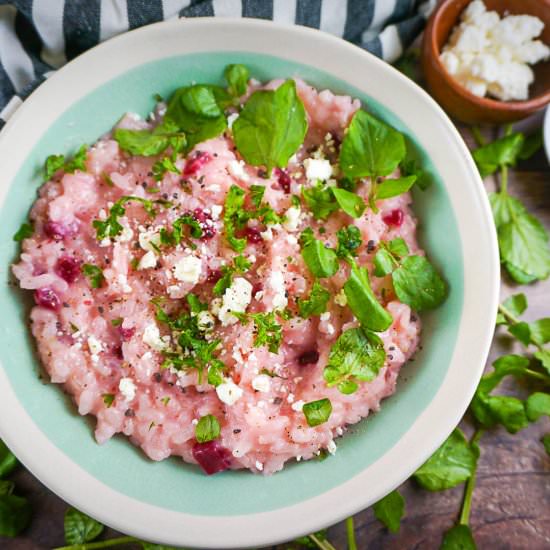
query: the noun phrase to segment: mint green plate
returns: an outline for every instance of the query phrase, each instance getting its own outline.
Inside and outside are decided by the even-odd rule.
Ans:
[[[466,149],[445,115],[418,87],[372,56],[328,35],[301,28],[284,28],[258,21],[224,21],[204,19],[156,24],[108,42],[69,64],[34,93],[0,134],[0,158],[7,159],[1,190],[3,200],[0,255],[4,281],[0,297],[5,321],[0,332],[0,435],[41,480],[74,505],[118,529],[151,540],[178,545],[225,548],[268,544],[322,527],[369,505],[403,481],[441,442],[454,427],[468,404],[485,361],[497,304],[498,262],[494,233],[485,195]],[[83,143],[92,143],[127,110],[146,115],[153,108],[155,92],[167,97],[174,88],[194,81],[219,83],[226,64],[245,63],[257,80],[297,76],[318,87],[358,97],[369,110],[401,131],[433,183],[428,191],[415,193],[414,209],[420,220],[420,241],[448,280],[451,291],[444,306],[423,317],[423,347],[414,360],[403,368],[396,394],[384,402],[381,411],[356,425],[338,443],[338,453],[326,461],[289,464],[283,471],[267,478],[238,470],[207,478],[195,467],[174,458],[155,464],[120,436],[100,447],[93,439],[93,420],[80,417],[58,386],[43,384],[28,327],[29,298],[14,288],[8,267],[18,253],[11,237],[25,218],[40,183],[40,167],[48,154],[73,151]],[[476,250],[476,263],[469,268],[466,259],[470,250]]]

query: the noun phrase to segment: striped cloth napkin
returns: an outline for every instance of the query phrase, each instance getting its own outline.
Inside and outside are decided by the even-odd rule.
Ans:
[[[287,25],[295,24],[317,28],[343,38],[360,46],[390,62],[394,61],[421,31],[435,0],[180,0],[16,0],[9,2],[0,0],[0,128],[28,95],[56,69],[98,43],[126,31],[151,23],[176,17],[198,17],[202,16],[263,18]]]

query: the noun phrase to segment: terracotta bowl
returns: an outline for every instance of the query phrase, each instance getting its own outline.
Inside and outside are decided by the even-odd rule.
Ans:
[[[454,26],[458,23],[459,17],[471,0],[444,0],[437,5],[429,20],[423,39],[422,52],[422,63],[426,79],[432,95],[451,116],[468,123],[504,123],[521,119],[542,108],[550,102],[550,61],[534,65],[535,80],[529,89],[530,98],[525,101],[500,101],[495,99],[478,97],[469,92],[448,74],[439,58],[442,48],[447,41]],[[488,10],[495,10],[501,15],[505,13],[534,15],[541,19],[545,24],[541,39],[547,44],[550,44],[550,0],[484,0]]]

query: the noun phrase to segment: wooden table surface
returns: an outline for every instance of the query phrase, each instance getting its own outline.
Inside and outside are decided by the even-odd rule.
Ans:
[[[550,459],[539,441],[542,434],[550,431],[550,418],[544,419],[513,436],[500,429],[485,434],[482,439],[478,481],[473,500],[471,523],[474,535],[480,549],[511,550],[525,549],[542,550],[550,548]],[[444,531],[452,526],[458,515],[462,496],[462,487],[440,493],[429,493],[420,489],[411,482],[406,482],[400,489],[407,501],[407,512],[398,535],[389,534],[373,516],[372,510],[366,510],[355,517],[358,548],[371,550],[386,549],[398,550],[438,549]],[[18,487],[18,492],[30,499],[34,512],[32,524],[23,534],[15,539],[0,538],[0,550],[47,550],[63,544],[63,518],[67,505],[26,471],[20,469],[13,477]],[[522,164],[510,173],[509,191],[523,200],[530,211],[536,213],[550,232],[550,168],[541,150],[536,157]],[[528,297],[530,305],[527,318],[532,319],[550,315],[550,280],[520,288]],[[345,526],[340,524],[329,529],[329,539],[338,550],[346,549]],[[491,353],[491,359],[514,349],[508,339],[496,336]],[[517,288],[503,281],[502,296],[517,292]],[[464,138],[471,144],[471,137],[466,128],[460,128]],[[488,190],[494,189],[494,181],[488,179],[486,185]],[[116,532],[107,529],[105,537],[116,536]],[[286,546],[281,544],[275,550],[283,550]],[[469,429],[466,421],[464,429]]]

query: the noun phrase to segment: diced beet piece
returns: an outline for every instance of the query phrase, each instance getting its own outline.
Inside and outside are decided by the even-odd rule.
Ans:
[[[222,274],[221,270],[209,270],[208,273],[207,278],[207,282],[213,284],[217,283],[221,278]]]
[[[58,275],[68,283],[71,284],[79,277],[80,273],[80,262],[75,258],[71,256],[61,256],[58,260],[55,266],[55,273]]]
[[[404,218],[404,212],[400,209],[394,209],[387,214],[382,218],[384,222],[388,225],[399,227],[402,225]]]
[[[187,160],[183,171],[183,175],[187,177],[195,175],[203,166],[212,160],[211,154],[201,151],[197,151],[192,157]]]
[[[278,168],[274,170],[277,177],[278,182],[282,189],[285,193],[289,194],[291,189],[291,180],[290,176],[287,171],[283,169]]]
[[[123,356],[122,345],[114,345],[112,348],[112,352],[115,357],[119,359],[123,359]]]
[[[205,240],[213,238],[216,234],[216,230],[211,214],[206,212],[199,208],[198,208],[193,211],[193,217],[199,224],[203,232],[201,240]]]
[[[302,366],[304,366],[310,364],[315,364],[318,362],[319,358],[319,352],[316,350],[310,350],[301,354],[298,358],[298,363]]]
[[[221,445],[215,440],[204,443],[195,443],[193,450],[193,456],[201,468],[208,476],[228,469],[231,464],[231,454],[229,450]]]
[[[56,240],[61,240],[67,237],[75,235],[78,231],[78,225],[75,221],[68,224],[57,222],[50,220],[44,224],[44,231],[47,236]]]
[[[34,294],[34,298],[37,305],[54,311],[58,310],[61,304],[60,298],[54,290],[48,287],[41,287],[43,288],[36,289]]]
[[[135,327],[124,328],[120,325],[119,329],[121,337],[123,341],[129,341],[133,336],[135,332]]]
[[[245,230],[245,235],[248,242],[253,244],[257,244],[262,242],[263,240],[260,230],[256,228],[251,227],[247,227]]]

